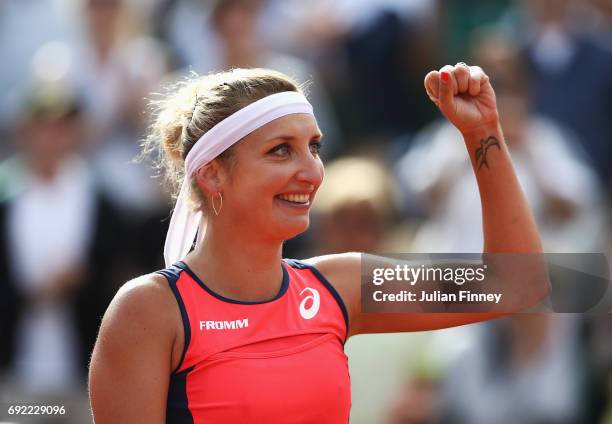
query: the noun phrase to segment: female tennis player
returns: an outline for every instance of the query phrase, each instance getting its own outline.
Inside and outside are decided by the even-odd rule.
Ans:
[[[164,249],[167,269],[130,281],[120,289],[105,314],[91,362],[90,395],[95,423],[347,423],[351,402],[347,359],[342,347],[349,336],[366,333],[430,330],[492,319],[496,313],[446,313],[372,314],[361,313],[361,254],[343,253],[300,261],[281,259],[282,243],[308,229],[309,211],[325,175],[319,153],[321,134],[311,107],[296,83],[281,73],[260,69],[239,69],[188,81],[162,103],[148,147],[158,145],[167,176],[181,185]],[[482,200],[485,252],[541,252],[540,238],[516,178],[500,128],[494,91],[482,69],[461,63],[430,72],[424,80],[428,96],[463,135],[474,168]],[[529,288],[534,297],[524,296],[526,308],[547,294],[547,282]]]

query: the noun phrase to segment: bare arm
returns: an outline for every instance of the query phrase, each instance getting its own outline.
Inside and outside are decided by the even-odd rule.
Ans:
[[[501,129],[497,122],[485,127],[479,128],[468,134],[464,134],[466,146],[469,152],[478,185],[481,200],[484,241],[484,253],[541,253],[542,249],[538,230],[515,173]]]
[[[448,120],[461,130],[476,177],[481,198],[484,236],[484,253],[541,253],[542,249],[539,234],[532,215],[517,179],[499,123],[495,95],[488,78],[480,68],[458,65],[446,67],[428,74],[425,80],[427,93]],[[350,334],[428,330],[455,326],[497,318],[504,313],[446,313],[370,314],[361,312],[361,256],[357,254],[341,254],[317,258],[310,260],[336,287],[346,304],[349,312]],[[527,273],[520,275],[516,269],[504,269],[503,264],[500,271],[511,278],[514,273],[514,282],[525,286],[520,299],[524,308],[531,307],[548,294],[549,286],[542,268],[535,273],[537,277],[520,281]]]
[[[306,261],[317,268],[330,282],[338,292],[346,306],[349,318],[349,337],[358,334],[426,331],[463,325],[497,318],[506,314],[493,312],[481,313],[467,313],[451,312],[447,313],[435,312],[385,313],[363,313],[361,305],[362,285],[371,283],[362,279],[362,254],[354,252],[316,257]],[[380,257],[380,266],[389,265],[387,258]],[[377,260],[375,256],[369,255],[371,260]]]
[[[96,424],[146,423],[153,424],[165,423],[167,394],[170,375],[172,371],[174,346],[176,337],[177,314],[178,308],[164,276],[150,275],[131,281],[121,288],[110,305],[104,317],[91,361],[89,377],[89,392],[94,418]]]
[[[542,252],[541,242],[534,220],[516,176],[500,126],[495,94],[488,77],[479,67],[458,66],[445,66],[439,71],[432,71],[425,77],[425,87],[428,95],[448,120],[456,126],[463,136],[476,178],[481,197],[485,253],[502,252],[521,252],[538,253]],[[449,76],[443,79],[443,73]]]

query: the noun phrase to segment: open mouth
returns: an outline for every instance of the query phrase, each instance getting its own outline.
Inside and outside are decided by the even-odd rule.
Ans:
[[[306,194],[284,194],[275,196],[278,199],[289,204],[297,206],[308,206],[310,203],[310,195]]]

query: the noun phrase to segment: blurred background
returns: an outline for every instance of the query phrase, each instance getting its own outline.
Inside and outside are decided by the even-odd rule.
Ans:
[[[148,125],[147,102],[166,83],[194,72],[203,74],[232,67],[273,67],[309,84],[309,94],[325,138],[326,179],[315,204],[310,231],[286,244],[284,256],[300,258],[350,250],[369,252],[479,252],[482,248],[479,194],[461,137],[440,115],[425,95],[422,80],[429,70],[461,61],[482,66],[490,76],[497,93],[503,128],[522,185],[539,224],[547,252],[604,252],[609,250],[612,155],[612,0],[0,0],[0,328],[0,404],[17,400],[67,406],[69,417],[48,422],[90,422],[86,393],[87,365],[102,314],[118,287],[129,278],[163,267],[162,248],[172,204],[149,162],[134,162]],[[347,343],[353,390],[352,423],[612,423],[612,321],[607,315],[551,314],[547,316],[524,315],[476,325],[428,333],[356,336]]]

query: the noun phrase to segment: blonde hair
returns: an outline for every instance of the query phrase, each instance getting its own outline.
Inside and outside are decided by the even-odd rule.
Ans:
[[[184,176],[184,160],[191,148],[202,136],[219,122],[248,105],[260,99],[273,94],[289,91],[301,92],[302,88],[294,80],[282,73],[268,69],[255,68],[251,69],[238,69],[202,76],[196,76],[171,85],[166,95],[159,100],[151,101],[153,121],[149,134],[142,144],[144,156],[157,152],[156,164],[170,188],[172,195],[176,197]],[[232,147],[218,157],[223,163],[231,165]],[[196,188],[196,192],[202,201],[201,193]]]

